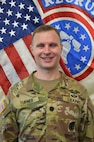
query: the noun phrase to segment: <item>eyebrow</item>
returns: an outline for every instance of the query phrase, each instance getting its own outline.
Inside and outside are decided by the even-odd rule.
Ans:
[[[46,44],[42,43],[40,43],[35,46],[37,47],[44,46]]]
[[[47,45],[53,46],[51,45],[56,45],[54,46],[58,45],[58,43],[52,42]],[[42,44],[42,46],[46,44],[44,43],[39,43],[35,46],[41,46]]]

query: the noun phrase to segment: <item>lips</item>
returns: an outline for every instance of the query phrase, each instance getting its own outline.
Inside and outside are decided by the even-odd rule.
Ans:
[[[52,60],[54,58],[52,57],[40,57],[44,60]]]

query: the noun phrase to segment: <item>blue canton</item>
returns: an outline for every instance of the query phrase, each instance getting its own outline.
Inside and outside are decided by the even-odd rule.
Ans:
[[[41,17],[38,12],[38,11],[33,2],[34,1],[28,0],[0,0],[0,49],[2,49],[6,47],[23,37],[33,32],[35,28],[42,24],[43,24]]]

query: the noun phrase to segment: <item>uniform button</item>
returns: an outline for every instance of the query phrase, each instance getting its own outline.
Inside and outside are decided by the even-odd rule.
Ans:
[[[50,109],[50,111],[54,111],[54,107],[51,106]]]
[[[16,97],[19,97],[19,94],[17,94]]]

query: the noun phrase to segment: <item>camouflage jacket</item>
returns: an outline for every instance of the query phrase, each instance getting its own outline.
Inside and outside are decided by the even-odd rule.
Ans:
[[[83,86],[73,79],[66,76],[62,73],[62,76],[53,89],[48,92],[45,90],[43,88],[40,84],[34,81],[33,76],[33,72],[30,76],[12,86],[9,90],[9,92],[6,99],[3,101],[4,105],[4,109],[1,113],[0,118],[1,123],[0,142],[94,142],[94,107],[91,102],[89,98],[86,90]]]

